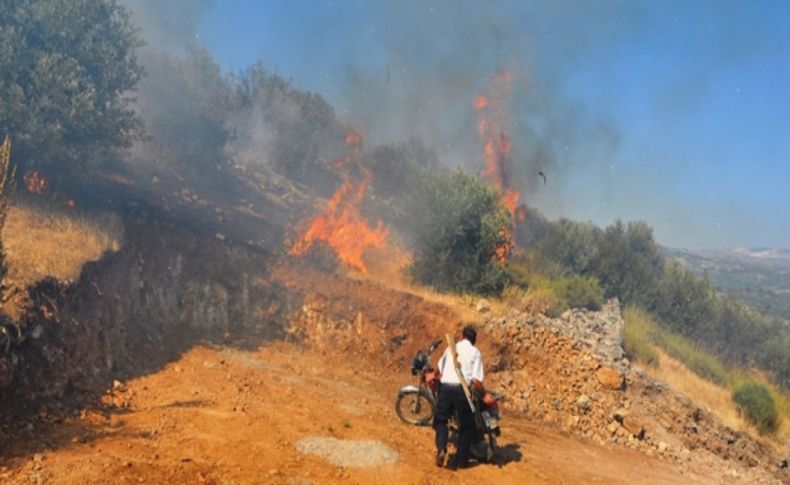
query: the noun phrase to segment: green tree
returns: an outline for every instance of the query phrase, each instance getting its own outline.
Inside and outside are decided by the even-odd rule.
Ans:
[[[572,273],[587,274],[591,273],[591,266],[598,256],[600,241],[602,237],[602,231],[590,223],[584,223],[563,218],[556,222],[550,223],[543,237],[538,244],[539,250],[544,256],[559,264]]]
[[[618,297],[627,304],[645,304],[653,300],[656,284],[663,271],[664,259],[659,247],[654,240],[652,230],[645,222],[639,221],[626,224],[619,220],[606,228],[600,239],[597,256],[591,264],[592,271],[605,289],[607,297]]]
[[[657,283],[656,297],[645,306],[672,330],[687,336],[692,336],[698,333],[700,325],[714,321],[716,317],[714,308],[715,292],[708,282],[695,276],[678,262],[674,261],[667,264],[661,277]]]
[[[497,249],[508,243],[506,232],[511,220],[509,212],[500,202],[499,196],[479,179],[459,171],[451,174],[443,171],[421,170],[412,182],[413,190],[405,199],[404,215],[399,225],[410,241],[414,258],[410,271],[415,280],[443,291],[468,291],[486,294],[499,293],[503,288],[507,278],[505,271],[495,259]]]
[[[94,158],[98,153],[130,146],[134,136],[142,132],[142,124],[130,107],[129,93],[143,76],[143,68],[138,64],[135,52],[141,44],[137,31],[131,24],[128,12],[114,0],[3,0],[0,6],[0,132],[12,136],[15,142],[15,159],[23,167],[68,163],[83,163]]]

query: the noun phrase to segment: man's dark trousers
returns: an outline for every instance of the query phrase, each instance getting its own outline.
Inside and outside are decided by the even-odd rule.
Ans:
[[[457,451],[457,467],[464,467],[468,465],[470,449],[475,432],[475,418],[461,385],[440,384],[436,416],[434,420],[434,428],[436,432],[436,444],[437,450],[446,450],[448,441],[448,421],[454,412],[458,412],[459,424],[459,433]]]

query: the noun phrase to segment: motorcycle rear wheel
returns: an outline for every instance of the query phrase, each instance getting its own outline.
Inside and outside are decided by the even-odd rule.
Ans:
[[[432,420],[436,412],[436,404],[430,394],[425,389],[421,388],[417,392],[411,391],[400,393],[397,398],[395,408],[396,412],[400,419],[407,423],[422,426],[428,425]]]

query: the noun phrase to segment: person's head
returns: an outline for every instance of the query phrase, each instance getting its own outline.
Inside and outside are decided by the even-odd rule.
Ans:
[[[477,330],[471,325],[467,325],[462,329],[462,334],[463,338],[469,341],[473,346],[476,342]]]

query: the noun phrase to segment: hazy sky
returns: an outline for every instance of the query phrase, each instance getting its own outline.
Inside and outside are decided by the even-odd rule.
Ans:
[[[370,143],[405,140],[414,134],[423,138],[447,164],[480,169],[481,143],[475,129],[474,99],[499,69],[514,73],[514,83],[508,103],[509,126],[515,149],[512,163],[526,202],[552,217],[567,216],[606,225],[616,218],[645,220],[653,226],[660,243],[677,247],[790,246],[790,1],[599,1],[595,0],[491,1],[252,1],[232,0],[164,2],[128,0],[145,24],[148,41],[173,49],[189,39],[207,47],[228,72],[238,71],[258,60],[299,87],[321,93],[333,104],[340,118],[362,131]],[[540,169],[548,175],[545,187],[536,175]]]

